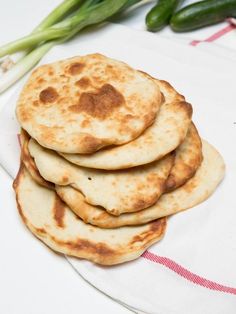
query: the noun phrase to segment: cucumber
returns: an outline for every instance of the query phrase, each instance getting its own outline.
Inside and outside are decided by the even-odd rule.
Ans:
[[[179,32],[189,31],[217,23],[223,21],[228,17],[232,17],[236,16],[236,0],[203,0],[205,1],[200,1],[187,6],[182,9],[172,16],[170,23],[172,30]]]
[[[183,0],[159,0],[157,5],[154,6],[148,13],[146,17],[146,25],[148,30],[151,31],[158,31],[168,24],[171,17],[176,8]]]

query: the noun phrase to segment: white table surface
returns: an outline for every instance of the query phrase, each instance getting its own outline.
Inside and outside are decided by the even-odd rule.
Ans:
[[[12,181],[6,173],[0,167],[0,229],[1,247],[0,270],[0,313],[9,314],[47,314],[51,313],[64,314],[78,314],[103,313],[122,314],[131,312],[99,292],[76,274],[63,257],[53,253],[31,235],[21,222],[17,212],[12,187]],[[1,28],[0,37],[0,45],[24,35],[31,31],[42,19],[49,12],[61,1],[59,0],[0,0],[0,24]],[[141,29],[137,15],[123,20],[122,23],[129,26]],[[0,96],[0,109],[3,107],[7,100],[14,91],[15,87]],[[211,26],[206,32],[212,32],[216,26]],[[171,33],[167,28],[166,37]],[[149,7],[145,7],[145,13]]]

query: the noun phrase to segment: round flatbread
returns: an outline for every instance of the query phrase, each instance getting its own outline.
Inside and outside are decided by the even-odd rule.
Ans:
[[[188,130],[191,121],[192,113],[192,106],[186,102],[185,103],[184,97],[177,93],[171,85],[164,81],[155,80],[165,98],[165,103],[163,104],[155,121],[144,133],[130,143],[117,147],[104,149],[91,155],[67,154],[63,154],[63,157],[75,164],[91,168],[111,170],[129,168],[149,163],[159,159],[175,149],[184,139]]]
[[[135,212],[153,205],[158,199],[164,191],[165,187],[165,183],[173,164],[174,160],[173,154],[169,154],[160,160],[147,165],[137,167],[129,169],[113,171],[107,171],[80,167],[70,163],[53,151],[42,147],[35,141],[31,139],[28,146],[31,155],[34,159],[37,168],[44,179],[59,185],[70,185],[82,192],[87,203],[101,206],[114,215],[119,215],[126,212]]]
[[[142,226],[134,227],[125,227],[117,229],[103,229],[86,224],[75,215],[59,198],[55,192],[39,185],[34,181],[25,168],[22,165],[17,177],[14,182],[14,186],[19,212],[25,225],[29,228],[34,235],[55,251],[81,258],[87,259],[99,264],[110,265],[121,263],[138,258],[149,246],[158,241],[163,237],[166,226],[166,218],[160,219]]]
[[[122,62],[111,59],[99,54],[92,54],[73,58],[38,67],[31,75],[21,93],[17,104],[16,113],[19,122],[24,129],[43,146],[58,151],[68,153],[92,153],[107,145],[118,145],[129,142],[139,136],[155,119],[163,100],[159,87],[152,78],[130,67]]]
[[[175,151],[175,158],[174,163],[166,182],[166,192],[174,190],[189,180],[195,173],[201,163],[203,158],[202,153],[202,144],[201,139],[195,126],[192,122],[187,134],[182,144],[181,143]]]
[[[104,228],[114,228],[126,225],[136,225],[143,224],[164,216],[168,216],[193,207],[207,199],[214,191],[223,178],[225,170],[224,161],[220,155],[211,145],[204,141],[203,142],[203,162],[196,172],[196,174],[186,183],[177,189],[171,192],[162,195],[156,204],[151,207],[135,213],[123,214],[117,217],[112,216],[101,208],[87,204],[82,194],[71,187],[56,186],[56,191],[63,201],[80,217],[86,222]]]

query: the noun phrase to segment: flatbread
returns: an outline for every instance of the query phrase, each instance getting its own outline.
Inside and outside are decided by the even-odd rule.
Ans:
[[[223,178],[225,170],[224,161],[218,152],[209,144],[205,141],[203,141],[203,161],[196,173],[187,183],[173,191],[162,195],[156,204],[151,207],[135,213],[123,214],[117,217],[111,215],[99,207],[93,206],[86,203],[82,194],[78,191],[70,187],[55,186],[58,194],[78,216],[82,218],[86,222],[104,228],[114,228],[126,225],[136,225],[143,224],[164,216],[168,216],[193,207],[207,199],[214,191]]]
[[[34,181],[25,168],[22,165],[17,177],[14,182],[14,186],[19,212],[25,225],[30,229],[33,234],[41,240],[48,246],[57,252],[70,255],[81,258],[87,259],[99,264],[110,265],[121,263],[138,258],[149,246],[158,241],[163,237],[166,226],[166,218],[158,220],[142,226],[134,227],[125,227],[117,229],[103,229],[86,224],[76,216],[59,198],[55,192],[39,185]]]
[[[130,67],[122,62],[114,60],[99,54],[91,54],[84,56],[67,59],[38,67],[31,75],[21,93],[17,104],[16,113],[19,122],[24,129],[43,146],[58,151],[68,153],[92,153],[108,145],[118,145],[129,142],[141,134],[155,119],[163,100],[159,87],[152,78]]]
[[[91,168],[111,170],[129,168],[149,163],[159,159],[175,149],[184,140],[190,124],[192,115],[192,106],[186,102],[185,103],[184,97],[177,93],[171,85],[164,81],[155,80],[165,98],[165,103],[163,104],[155,121],[144,133],[130,143],[117,147],[104,149],[91,155],[67,154],[63,154],[63,157],[75,164]]]
[[[182,144],[180,144],[176,150],[175,159],[174,164],[167,179],[166,184],[166,192],[174,190],[189,180],[193,176],[200,165],[203,159],[202,152],[202,144],[201,139],[195,126],[192,121],[187,134]]]
[[[175,157],[173,165],[171,169],[168,177],[165,183],[165,192],[171,191],[177,188],[185,183],[193,176],[200,165],[203,159],[202,152],[202,146],[201,139],[195,126],[192,122],[183,143],[175,150]],[[31,175],[38,183],[50,188],[55,187],[52,183],[45,180],[40,174],[35,164],[34,160],[31,156],[28,150],[28,143],[30,138],[28,134],[22,129],[21,134],[21,142],[24,143],[22,147],[21,158],[24,164]]]
[[[40,174],[35,164],[34,160],[31,156],[28,149],[28,144],[30,140],[30,136],[28,134],[25,130],[21,129],[20,137],[21,149],[21,160],[24,164],[24,165],[29,172],[30,174],[37,183],[48,188],[53,189],[54,189],[54,184],[53,184],[50,182],[45,180]]]
[[[42,147],[35,141],[31,139],[28,146],[31,155],[34,159],[36,165],[40,173],[44,179],[59,185],[70,185],[81,191],[84,196],[87,203],[101,206],[114,215],[119,215],[126,212],[133,212],[141,210],[154,204],[162,194],[165,188],[165,182],[171,170],[174,160],[174,156],[170,153],[162,159],[147,165],[129,169],[113,171],[107,171],[80,167],[72,164],[51,150]]]

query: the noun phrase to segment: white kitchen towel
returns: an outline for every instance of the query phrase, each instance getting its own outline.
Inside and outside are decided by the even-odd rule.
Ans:
[[[114,299],[136,312],[159,314],[236,314],[236,230],[235,226],[236,216],[236,201],[234,194],[236,183],[236,165],[234,144],[236,139],[235,72],[235,62],[226,54],[225,58],[219,57],[218,53],[211,55],[193,46],[184,45],[150,34],[134,31],[122,26],[110,25],[107,27],[101,27],[99,31],[85,33],[77,39],[68,44],[53,49],[41,62],[44,63],[79,54],[94,52],[99,52],[124,61],[135,67],[172,83],[180,93],[184,94],[189,102],[193,104],[194,112],[193,118],[202,137],[214,145],[222,154],[226,163],[227,170],[225,179],[210,199],[192,209],[169,218],[167,232],[163,240],[149,249],[136,261],[113,267],[102,267],[83,260],[67,257],[72,266],[90,283]],[[0,163],[13,178],[16,174],[19,164],[19,147],[16,134],[20,131],[14,113],[18,91],[1,110],[0,121]]]

